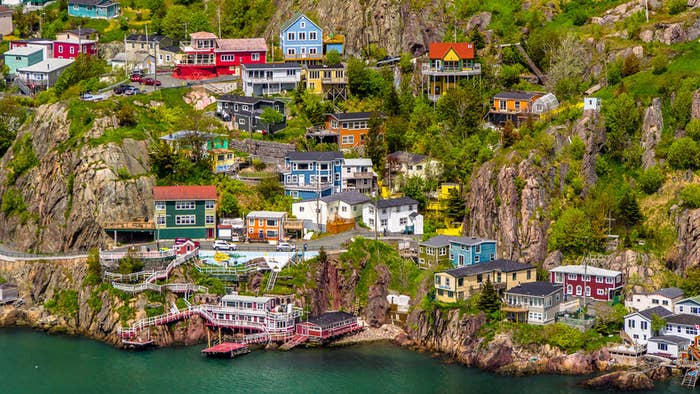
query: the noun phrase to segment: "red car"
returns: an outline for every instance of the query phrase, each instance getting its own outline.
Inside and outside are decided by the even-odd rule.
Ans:
[[[141,83],[151,86],[161,86],[161,81],[151,78],[143,78],[142,80],[141,78]]]
[[[135,73],[130,76],[131,83],[132,82],[141,82],[142,80],[142,75],[138,74],[139,73]]]

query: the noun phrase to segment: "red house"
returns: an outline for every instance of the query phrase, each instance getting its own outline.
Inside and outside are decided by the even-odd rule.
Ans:
[[[83,40],[70,38],[72,39],[55,40],[53,47],[53,57],[61,59],[74,59],[81,53],[89,55],[97,55],[97,41],[93,40]]]
[[[581,265],[570,265],[566,266],[560,266],[550,270],[550,282],[563,285],[565,295],[572,296],[588,297],[598,301],[607,301],[611,300],[620,293],[624,285],[622,273],[617,271]]]
[[[239,75],[241,64],[251,64],[266,63],[267,45],[264,38],[226,39],[217,38],[213,33],[205,32],[191,33],[189,42],[181,42],[180,47],[184,54],[181,60],[176,66],[174,77],[188,79],[203,79],[212,78],[222,75]]]

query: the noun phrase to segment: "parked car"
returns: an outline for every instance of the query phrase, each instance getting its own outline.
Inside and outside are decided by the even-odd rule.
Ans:
[[[288,243],[289,242],[280,241],[277,245],[276,249],[277,251],[288,252],[295,251],[296,249],[296,245]]]
[[[132,88],[134,87],[128,84],[121,84],[113,88],[113,93],[119,95],[124,94],[127,89]]]
[[[127,95],[133,95],[141,93],[140,89],[136,87],[132,86],[129,86],[131,87],[125,89],[124,94]]]
[[[161,81],[151,78],[142,78],[141,80],[141,84],[142,83],[149,86],[161,86]]]
[[[174,243],[174,245],[179,245],[184,243],[188,241],[192,241],[197,249],[198,248],[200,247],[200,242],[191,240],[190,238],[175,238]]]
[[[107,97],[103,94],[93,94],[88,92],[80,96],[80,99],[84,101],[98,101],[105,100]]]
[[[225,240],[216,240],[213,244],[213,249],[216,250],[236,250],[236,245],[233,243],[229,242]]]
[[[143,78],[143,74],[141,73],[135,72],[137,73],[132,73],[130,77],[131,82],[141,82]]]

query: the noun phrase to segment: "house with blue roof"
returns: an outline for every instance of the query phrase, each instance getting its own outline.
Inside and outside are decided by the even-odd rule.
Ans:
[[[304,14],[297,12],[281,26],[280,33],[280,44],[285,62],[300,62],[313,64],[322,60],[324,47],[323,40],[323,29],[315,23]]]
[[[453,266],[458,267],[473,265],[487,262],[495,260],[497,250],[496,241],[472,237],[453,237],[449,239],[450,247],[449,245],[450,260]]]
[[[111,0],[68,0],[68,16],[81,17],[95,19],[109,19],[117,17],[120,15],[120,10],[119,3]]]
[[[304,200],[328,196],[341,191],[342,185],[342,176],[343,154],[339,151],[331,151],[329,152],[289,152],[285,158],[285,165],[282,173],[282,177],[285,190],[285,195]]]

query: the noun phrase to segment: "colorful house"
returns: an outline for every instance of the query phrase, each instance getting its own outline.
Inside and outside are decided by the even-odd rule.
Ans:
[[[81,29],[67,30],[57,34],[53,44],[53,57],[61,59],[75,59],[79,54],[84,54],[92,56],[98,54],[97,35],[97,31],[93,29]]]
[[[347,150],[363,148],[369,131],[369,119],[375,114],[381,118],[385,117],[382,113],[360,112],[345,113],[327,114],[324,124],[311,127],[307,129],[306,137],[314,139],[321,143],[327,143],[338,144],[340,150]]]
[[[204,32],[190,33],[190,41],[180,42],[180,47],[184,54],[177,65],[174,73],[175,77],[186,79],[195,79],[212,78],[222,75],[240,75],[242,65],[265,64],[268,47],[264,38],[225,39],[219,38],[214,33]]]
[[[543,325],[553,323],[560,308],[559,307],[564,298],[562,286],[548,282],[526,282],[505,291],[504,298],[505,304],[502,309],[508,319],[517,322],[525,322],[530,324]]]
[[[433,195],[431,197],[427,204],[426,209],[429,211],[436,212],[436,213],[445,211],[447,209],[449,200],[455,195],[460,196],[461,194],[461,188],[459,184],[453,183],[442,183],[439,188],[437,192]]]
[[[284,225],[287,218],[287,212],[262,211],[252,211],[246,216],[247,230],[247,236],[250,241],[259,241],[263,242],[268,241],[278,241],[283,239],[284,235]]]
[[[423,235],[423,215],[419,214],[417,201],[408,197],[401,197],[399,198],[377,200],[374,204],[370,204],[364,207],[363,212],[363,223],[368,226],[370,230],[385,234],[410,234]]]
[[[597,301],[610,301],[616,296],[620,294],[624,284],[621,272],[617,271],[582,265],[569,265],[567,266],[560,266],[550,270],[550,280],[552,283],[563,284],[566,296],[587,297]]]
[[[386,161],[388,170],[390,175],[387,180],[388,185],[393,191],[398,192],[403,184],[411,177],[418,177],[424,180],[435,177],[439,177],[442,172],[442,167],[440,162],[426,155],[403,151],[398,151],[387,155]]]
[[[424,267],[431,267],[448,264],[451,261],[449,256],[450,240],[455,237],[441,235],[437,235],[425,241],[418,243],[419,251],[418,249],[419,266]]]
[[[306,77],[306,90],[317,95],[321,95],[323,99],[332,101],[339,100],[345,100],[347,97],[347,86],[348,82],[346,68],[345,64],[330,65],[320,64],[307,66]]]
[[[125,61],[131,64],[141,63],[146,56],[153,56],[157,65],[175,65],[175,60],[170,53],[164,54],[161,48],[166,47],[170,47],[174,44],[171,38],[160,35],[130,34],[125,38]]]
[[[9,41],[9,50],[13,50],[18,48],[25,47],[30,45],[43,48],[44,52],[44,59],[53,58],[53,48],[54,42],[53,40],[39,39],[21,39],[17,40]]]
[[[657,306],[652,308],[647,308],[643,310],[629,314],[624,317],[624,331],[637,345],[646,345],[649,339],[655,335],[651,327],[654,314],[660,318],[664,318],[673,314],[672,312],[660,306]]]
[[[323,52],[325,57],[329,52],[334,51],[338,53],[342,57],[344,56],[345,52],[344,53],[345,35],[333,33],[323,34]]]
[[[502,292],[524,283],[534,282],[536,278],[536,267],[510,260],[496,260],[485,263],[462,267],[440,272],[434,274],[434,287],[436,291],[436,301],[451,303],[466,299],[472,295],[480,292],[484,283],[488,280],[492,283],[497,291]]]
[[[344,159],[342,167],[342,190],[344,191],[355,190],[364,194],[373,195],[377,192],[378,184],[377,174],[373,170],[373,164],[371,158],[358,158],[354,159]]]
[[[285,62],[298,62],[312,64],[319,62],[323,59],[323,36],[322,29],[305,15],[297,12],[281,26],[280,35],[280,43]]]
[[[450,243],[450,260],[453,266],[458,267],[478,264],[496,260],[497,244],[495,240],[490,240],[472,237],[451,237],[449,241]]]
[[[328,196],[341,191],[342,185],[342,174],[343,154],[338,151],[331,151],[323,152],[312,151],[308,152],[289,152],[286,157],[282,177],[286,195],[303,200]]]
[[[119,3],[111,0],[68,0],[68,15],[73,17],[97,19],[111,19],[119,16],[120,12]]]
[[[159,239],[190,238],[195,239],[214,238],[216,226],[216,207],[217,195],[215,186],[154,186],[153,193],[155,207],[156,229]]]
[[[497,125],[503,125],[510,120],[516,127],[529,119],[538,120],[543,115],[559,107],[558,99],[551,93],[519,91],[505,91],[495,95],[491,101],[491,106],[488,115],[489,121]]]
[[[17,73],[18,78],[33,91],[41,90],[45,90],[53,86],[63,71],[75,61],[72,59],[62,59],[50,58],[30,66],[18,68]]]
[[[231,121],[235,129],[250,132],[259,132],[274,133],[286,127],[285,102],[279,99],[230,95],[222,95],[217,100],[217,106],[216,113],[223,118]],[[266,108],[271,108],[278,112],[282,115],[282,121],[277,123],[271,124],[265,123],[261,117]]]
[[[3,55],[5,64],[8,68],[8,74],[12,75],[15,74],[18,68],[27,67],[38,63],[44,60],[45,56],[45,50],[43,47],[31,45],[28,45],[23,47],[19,47],[6,51]]]
[[[361,220],[363,209],[366,205],[371,204],[371,199],[358,191],[345,191],[317,199],[309,199],[296,202],[292,204],[292,214],[297,218],[309,223],[309,225],[304,227],[323,232],[329,231],[329,224],[347,223],[349,228],[352,228],[357,221]]]
[[[473,43],[462,43],[446,42],[444,43],[431,43],[429,47],[429,62],[422,67],[422,73],[423,77],[428,79],[428,98],[432,101],[436,101],[449,90],[457,85],[461,79],[473,77],[481,74],[481,65],[475,62],[475,49]]]
[[[243,64],[241,74],[242,87],[245,95],[250,96],[260,96],[280,94],[296,89],[301,80],[301,66],[297,63],[271,63],[267,64]]]

